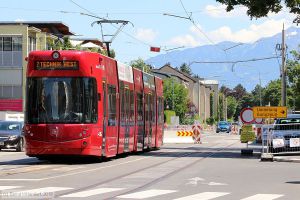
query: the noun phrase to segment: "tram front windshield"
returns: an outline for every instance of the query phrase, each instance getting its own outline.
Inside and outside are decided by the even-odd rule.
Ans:
[[[97,99],[96,80],[93,78],[74,77],[70,78],[44,78],[28,78],[27,83],[27,99],[26,106],[27,110],[26,115],[26,121],[33,124],[40,123],[90,123],[95,123],[97,120]]]

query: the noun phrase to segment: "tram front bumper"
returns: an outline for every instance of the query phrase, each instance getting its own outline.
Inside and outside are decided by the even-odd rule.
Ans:
[[[26,140],[26,147],[25,147],[27,156],[33,156],[31,157],[42,155],[83,155],[100,156],[101,154],[101,150],[99,147],[98,149],[94,148],[90,145],[90,140],[88,139],[81,139],[79,140],[68,141],[62,142],[52,142],[33,140]]]

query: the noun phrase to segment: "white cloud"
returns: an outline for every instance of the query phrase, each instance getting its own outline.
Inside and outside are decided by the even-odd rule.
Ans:
[[[157,37],[158,33],[151,29],[147,29],[139,28],[136,32],[135,37],[139,39],[140,40],[147,42],[150,42],[155,41],[153,40]]]
[[[207,5],[205,8],[205,13],[210,16],[214,18],[224,18],[237,17],[246,16],[247,7],[246,9],[246,7],[238,6],[240,7],[235,7],[234,10],[233,10],[229,12],[226,11],[226,6],[224,5],[216,5],[218,6],[211,5]]]
[[[22,19],[17,19],[13,21],[17,22],[24,22],[26,20]]]
[[[216,43],[218,43],[224,41],[240,42],[247,43],[251,43],[256,41],[264,37],[269,37],[281,32],[282,28],[282,24],[285,23],[285,28],[288,28],[292,25],[283,19],[279,20],[275,20],[271,19],[266,21],[261,24],[255,25],[257,24],[252,24],[247,28],[234,31],[228,26],[223,26],[215,30],[209,31],[211,32],[206,32],[206,34],[210,39]],[[198,30],[194,27],[191,27],[190,30],[195,36],[197,36],[196,40],[200,40],[206,43],[206,44],[210,44],[210,43],[207,38],[205,41],[205,36]]]
[[[190,46],[194,47],[199,45],[200,44],[195,38],[195,37],[189,34],[187,34],[183,36],[178,36],[171,39],[168,43],[170,45],[186,46]]]
[[[252,20],[249,26],[241,29],[233,30],[234,24],[225,25],[213,30],[209,31],[197,24],[197,27],[191,25],[187,34],[175,37],[170,40],[169,44],[189,46],[192,47],[200,45],[215,44],[220,42],[227,41],[247,43],[251,43],[255,42],[260,39],[266,37],[270,37],[281,32],[283,23],[285,24],[285,29],[287,29],[292,26],[293,26],[292,22],[296,15],[289,13],[285,8],[277,14],[271,13],[270,12],[269,17],[262,18],[259,20]],[[246,16],[247,8],[243,7],[236,7],[233,12],[227,13],[224,5],[220,5],[216,6],[208,5],[206,7],[207,13],[212,17],[232,17],[239,18],[245,16],[248,21],[250,16]]]

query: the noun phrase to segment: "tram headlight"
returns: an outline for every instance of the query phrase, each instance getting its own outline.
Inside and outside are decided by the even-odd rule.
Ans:
[[[60,53],[58,51],[54,51],[52,54],[52,58],[55,59],[56,59],[60,58]]]

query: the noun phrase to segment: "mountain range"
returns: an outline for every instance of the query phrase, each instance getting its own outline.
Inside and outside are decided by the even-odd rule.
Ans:
[[[253,90],[256,85],[260,83],[260,79],[263,87],[273,80],[280,78],[281,55],[280,46],[276,45],[282,43],[282,34],[279,33],[271,37],[262,38],[252,43],[223,42],[213,45],[207,45],[173,51],[153,57],[145,61],[148,64],[150,64],[156,68],[161,68],[165,63],[170,63],[172,67],[178,67],[185,63],[189,64],[193,73],[194,74],[206,79],[219,80],[220,84],[232,88],[240,83],[249,91]],[[292,27],[285,31],[285,39],[287,47],[287,59],[291,58],[290,50],[299,50],[300,40],[300,28]]]

